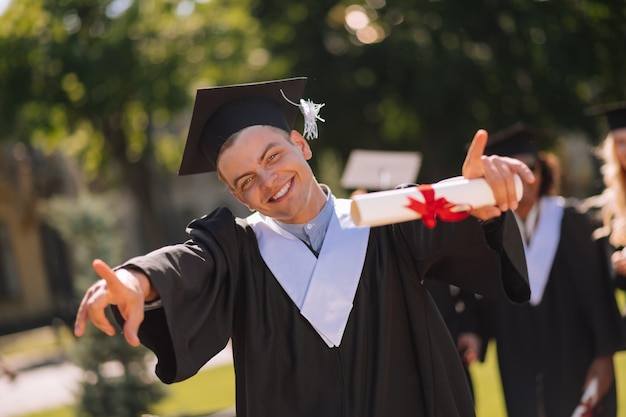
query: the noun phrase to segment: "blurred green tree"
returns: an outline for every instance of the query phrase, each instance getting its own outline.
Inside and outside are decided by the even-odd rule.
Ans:
[[[525,1],[478,0],[470,2],[397,0],[392,3],[381,0],[295,2],[283,0],[238,0],[214,2],[186,0],[147,2],[128,0],[70,0],[60,1],[27,0],[14,3],[1,18],[0,53],[11,58],[0,63],[0,110],[5,116],[0,124],[4,136],[51,146],[62,146],[82,158],[86,171],[101,183],[125,182],[136,197],[150,242],[165,242],[167,190],[153,191],[160,171],[152,165],[156,159],[174,171],[180,158],[194,87],[297,75],[310,77],[309,98],[325,104],[318,149],[331,148],[344,160],[352,148],[420,150],[425,157],[419,180],[427,182],[458,174],[467,143],[478,127],[495,131],[519,120],[552,130],[582,130],[595,139],[598,135],[598,120],[582,116],[585,106],[626,97],[626,82],[620,71],[626,60],[621,43],[626,35],[626,6],[622,0],[573,0]]]
[[[188,109],[197,87],[247,79],[264,64],[264,54],[257,41],[258,23],[247,14],[247,0],[223,2],[166,1],[144,2],[129,0],[20,0],[14,1],[0,18],[0,54],[5,57],[0,64],[0,111],[3,115],[0,124],[1,139],[24,141],[45,149],[62,149],[71,156],[80,158],[86,175],[99,190],[113,185],[128,187],[135,199],[143,223],[140,229],[148,247],[152,248],[169,242],[172,231],[168,229],[168,192],[160,178],[163,166],[171,172],[177,169],[189,118]]]
[[[425,157],[421,180],[432,181],[459,173],[466,146],[478,127],[496,131],[520,120],[554,132],[559,129],[581,130],[592,136],[598,127],[594,119],[583,116],[583,109],[590,104],[626,98],[626,81],[622,70],[626,65],[626,53],[620,45],[626,37],[626,4],[620,0],[597,0],[575,1],[479,0],[468,2],[444,0],[418,1],[411,0],[319,1],[312,5],[282,0],[256,2],[254,13],[264,24],[264,43],[275,55],[294,63],[292,72],[307,74],[314,83],[315,99],[326,103],[320,145],[339,149],[344,159],[352,148],[372,148],[422,151]]]
[[[83,371],[75,404],[77,417],[138,417],[151,411],[153,405],[167,394],[165,387],[153,377],[146,360],[150,355],[148,350],[144,347],[135,348],[127,344],[120,331],[112,338],[89,324],[84,336],[75,343],[72,359]],[[117,264],[122,261],[121,249],[123,245],[121,235],[117,232],[121,214],[115,210],[116,203],[115,198],[108,194],[92,195],[84,190],[76,197],[54,197],[47,201],[46,210],[49,219],[60,232],[67,242],[71,242],[77,289],[82,294],[93,282],[93,271],[90,264],[94,258],[101,257]],[[109,311],[108,317],[111,322],[116,323]]]

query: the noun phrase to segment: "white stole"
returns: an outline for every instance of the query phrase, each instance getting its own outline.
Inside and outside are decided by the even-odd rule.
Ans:
[[[531,291],[530,304],[534,306],[540,304],[546,287],[560,239],[560,235],[565,199],[559,196],[552,196],[548,197],[542,197],[539,202],[540,206],[539,217],[535,230],[529,243],[524,240],[524,247]],[[522,223],[519,228],[523,228]]]
[[[311,324],[329,347],[339,346],[350,314],[365,259],[369,237],[369,227],[358,227],[354,224],[350,215],[351,200],[335,199],[335,211],[331,219],[318,257],[299,239],[279,226],[274,220],[257,212],[247,218],[248,223],[255,232],[261,254],[267,266],[303,315]]]

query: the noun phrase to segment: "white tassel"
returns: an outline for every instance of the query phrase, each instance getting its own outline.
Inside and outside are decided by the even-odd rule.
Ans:
[[[315,103],[310,100],[301,99],[299,104],[293,102],[287,98],[282,90],[280,90],[285,100],[291,104],[300,108],[300,110],[304,117],[304,129],[303,136],[308,140],[318,138],[318,133],[317,120],[324,122],[326,121],[319,116],[320,109],[325,105],[324,103],[318,104]]]

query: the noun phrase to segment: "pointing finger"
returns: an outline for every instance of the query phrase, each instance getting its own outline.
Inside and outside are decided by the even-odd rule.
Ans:
[[[92,263],[92,267],[99,277],[105,280],[109,286],[113,291],[120,288],[121,284],[114,270],[108,266],[108,264],[103,261],[99,259],[95,259]]]
[[[488,137],[487,131],[479,129],[475,134],[469,148],[462,168],[463,176],[468,179],[475,178],[482,176],[483,172],[481,158],[484,152]]]

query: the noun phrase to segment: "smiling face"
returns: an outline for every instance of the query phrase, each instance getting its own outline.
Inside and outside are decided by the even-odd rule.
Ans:
[[[289,134],[279,129],[266,126],[252,126],[242,130],[226,143],[220,152],[217,162],[217,170],[222,181],[229,186],[231,192],[238,200],[251,209],[285,223],[300,224],[311,220],[320,212],[326,201],[326,196],[317,182],[307,161],[312,155],[311,149],[305,139],[295,130]]]

